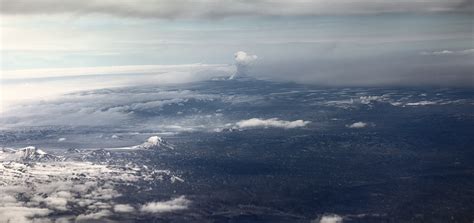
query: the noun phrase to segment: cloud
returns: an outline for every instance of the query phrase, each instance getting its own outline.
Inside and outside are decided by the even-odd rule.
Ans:
[[[417,102],[412,102],[404,104],[407,106],[419,106],[434,105],[438,104],[437,102],[433,101],[421,101]]]
[[[324,215],[324,217],[323,215],[319,221],[319,223],[341,223],[343,222],[343,218],[341,216],[337,215]]]
[[[193,85],[176,85],[180,87],[173,87],[150,84],[132,87],[116,88],[83,91],[66,94],[55,99],[45,100],[39,100],[29,103],[22,103],[10,106],[8,110],[0,115],[0,122],[3,127],[14,128],[24,126],[51,125],[84,126],[116,126],[120,123],[127,123],[131,126],[139,126],[139,130],[143,128],[161,132],[167,131],[172,132],[204,131],[211,130],[229,122],[226,115],[215,110],[224,106],[238,106],[242,103],[258,103],[263,97],[257,94],[244,92],[236,94],[230,94],[207,88],[197,88]],[[80,139],[67,137],[65,143],[73,143]],[[211,84],[215,83],[219,85],[227,83],[210,81],[203,84]],[[56,138],[66,137],[60,133]]]
[[[10,70],[2,72],[1,78],[4,84],[2,91],[3,95],[3,101],[5,108],[10,101],[11,103],[22,100],[32,100],[53,98],[58,95],[70,92],[103,88],[129,86],[147,84],[164,85],[185,83],[206,80],[216,77],[224,77],[229,75],[233,69],[230,65],[222,64],[185,64],[183,65],[154,65],[132,66],[91,67],[43,69]],[[22,92],[35,92],[34,94]]]
[[[21,105],[17,107],[11,107],[9,112],[4,112],[0,122],[8,122],[13,121],[11,126],[24,125],[32,125],[43,124],[62,125],[65,123],[72,125],[113,125],[118,122],[128,121],[140,113],[155,113],[163,110],[164,106],[177,106],[186,104],[190,100],[196,101],[201,100],[203,101],[214,98],[214,96],[208,96],[189,91],[177,91],[179,92],[162,91],[162,93],[158,92],[148,92],[148,94],[135,92],[108,94],[110,93],[85,96],[77,96],[64,97],[63,100],[57,100],[49,102],[42,102],[39,104]],[[142,103],[139,101],[145,101],[154,99],[154,103],[146,102]],[[175,97],[174,101],[169,101],[167,97]],[[54,116],[50,114],[61,114],[61,116]],[[15,112],[20,109],[22,113]],[[146,104],[146,106],[141,105]]]
[[[67,206],[68,199],[60,196],[56,193],[57,194],[53,194],[53,196],[48,197],[44,199],[44,201],[49,208],[65,211],[68,209]],[[70,192],[65,192],[68,193]]]
[[[135,208],[130,205],[126,204],[118,204],[114,206],[114,212],[124,213],[128,213],[135,212]]]
[[[322,86],[358,86],[362,87],[381,86],[410,86],[457,87],[474,87],[473,76],[474,65],[470,56],[425,56],[406,52],[388,53],[382,55],[375,49],[368,47],[367,50],[373,50],[374,54],[358,55],[347,54],[343,55],[327,54],[312,54],[306,50],[290,54],[266,55],[248,71],[250,76],[277,81],[293,82],[305,84],[312,84]],[[462,51],[467,53],[472,51]]]
[[[248,73],[248,67],[255,63],[255,61],[259,58],[255,55],[251,55],[246,53],[247,52],[239,51],[234,54],[236,70],[235,74],[234,74],[228,79],[235,79],[237,78],[246,76]]]
[[[13,222],[18,223],[28,223],[33,222],[29,219],[34,218],[36,218],[46,216],[52,212],[49,210],[44,208],[22,207],[15,206],[13,207],[4,207],[0,206],[0,222],[3,223]]]
[[[474,49],[466,49],[464,50],[444,50],[436,51],[426,52],[422,52],[421,55],[439,56],[448,55],[467,55],[474,54]]]
[[[356,122],[352,124],[347,126],[349,128],[364,128],[368,126],[368,124],[364,122]]]
[[[103,0],[37,0],[33,1],[25,0],[0,0],[1,12],[5,14],[62,14],[66,13],[73,14],[104,14],[122,17],[153,18],[220,18],[234,16],[298,16],[340,14],[364,14],[398,12],[421,12],[454,11],[467,11],[472,9],[472,0],[432,0],[428,1],[418,0],[403,0],[394,2],[389,0],[376,1],[368,0],[344,0],[334,1],[316,0],[312,1],[302,0],[265,0],[245,1],[223,0],[145,0],[125,1]]]
[[[183,196],[181,196],[168,201],[154,202],[150,202],[142,206],[140,209],[141,212],[153,213],[157,213],[170,212],[174,211],[187,209],[191,202]]]
[[[112,213],[110,211],[106,210],[100,210],[100,211],[87,214],[82,214],[77,216],[76,221],[77,222],[89,222],[89,220],[101,219],[112,215]]]
[[[310,123],[309,121],[305,121],[301,120],[290,121],[280,120],[277,118],[265,119],[254,118],[246,120],[241,120],[234,125],[238,128],[266,128],[270,127],[279,128],[284,128],[289,129],[294,128],[303,127]]]
[[[103,88],[153,84],[158,85],[165,85],[186,83],[198,81],[208,80],[215,77],[226,77],[231,73],[233,69],[230,65],[220,64],[185,64],[183,65],[154,65],[132,66],[94,67],[63,68],[53,69],[37,69],[2,71],[1,79],[2,81],[2,100],[0,100],[0,112],[11,105],[23,101],[45,99],[53,98],[59,95],[76,91],[90,90]],[[145,107],[150,105],[144,104]]]
[[[258,57],[256,55],[252,55],[248,54],[247,53],[242,51],[239,51],[234,54],[236,64],[243,65],[249,65],[255,61]]]
[[[181,73],[190,73],[195,74],[203,71],[208,72],[216,71],[225,69],[229,65],[223,64],[202,64],[197,63],[197,64],[166,65],[139,65],[117,66],[82,67],[62,68],[38,69],[8,70],[3,72],[1,78],[7,80],[40,78],[44,81],[48,78],[60,78],[71,77],[77,79],[78,77],[89,76],[116,75],[120,75],[133,74],[135,77],[140,74],[159,75],[165,76],[171,73],[170,77]],[[163,81],[163,76],[159,78]],[[177,82],[171,81],[172,84]]]
[[[349,109],[360,108],[360,106],[365,106],[372,107],[377,104],[388,104],[392,106],[401,107],[423,106],[434,105],[446,105],[463,104],[467,102],[465,99],[457,100],[448,99],[443,97],[443,94],[438,93],[434,96],[430,96],[431,100],[423,100],[419,101],[417,100],[413,101],[417,97],[425,97],[428,95],[426,93],[414,95],[410,92],[404,92],[398,91],[397,94],[390,93],[377,96],[376,95],[372,95],[356,97],[349,95],[342,90],[341,90],[343,97],[338,100],[322,101],[317,103],[318,105],[334,107],[345,109]],[[371,126],[375,126],[376,124],[370,123]]]

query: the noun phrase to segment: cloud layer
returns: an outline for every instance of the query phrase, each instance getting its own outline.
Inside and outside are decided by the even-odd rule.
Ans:
[[[270,127],[279,128],[284,128],[288,129],[293,128],[303,127],[310,123],[309,121],[299,120],[292,121],[280,120],[277,118],[265,119],[253,118],[246,120],[242,120],[236,123],[236,127],[239,128],[266,128]]]
[[[131,66],[95,67],[71,68],[21,70],[8,71],[2,72],[0,79],[2,83],[0,90],[2,97],[0,101],[0,113],[3,109],[7,109],[14,103],[25,100],[33,100],[53,98],[58,95],[71,92],[112,87],[155,84],[153,85],[165,85],[207,80],[212,78],[221,76],[225,77],[232,73],[234,69],[232,66],[220,64],[188,64],[186,65],[153,65]],[[152,103],[135,105],[142,108],[153,106],[160,106]]]
[[[473,71],[472,54],[470,50],[453,50],[420,54],[421,53],[393,53],[381,55],[373,49],[366,48],[369,50],[374,50],[372,55],[356,55],[334,56],[331,54],[323,55],[306,53],[298,53],[290,55],[281,55],[281,58],[265,58],[261,60],[249,70],[249,75],[275,80],[288,81],[307,84],[314,84],[324,86],[434,86],[452,87],[455,86],[470,87],[474,86],[474,79]]]
[[[61,14],[65,13],[74,14],[104,14],[122,17],[157,18],[214,18],[234,16],[299,16],[333,14],[360,14],[394,12],[425,12],[448,11],[467,11],[472,9],[472,0],[431,0],[427,1],[417,0],[407,0],[395,1],[384,0],[380,1],[366,0],[345,0],[333,1],[317,0],[313,1],[299,0],[295,1],[285,0],[260,0],[252,1],[216,0],[201,0],[197,1],[187,0],[138,0],[134,1],[88,0],[77,1],[73,0],[38,0],[34,1],[22,0],[11,1],[7,0],[1,0],[1,13],[6,14]]]
[[[142,206],[140,210],[143,212],[154,213],[159,213],[168,212],[187,209],[189,204],[192,203],[187,199],[184,197],[186,196],[181,196],[168,201],[152,202],[148,203]]]
[[[444,55],[465,55],[474,54],[474,49],[467,49],[463,50],[444,50],[428,52],[422,52],[421,55],[441,56]]]

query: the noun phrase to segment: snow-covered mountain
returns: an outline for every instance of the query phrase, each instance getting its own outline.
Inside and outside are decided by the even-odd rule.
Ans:
[[[133,147],[131,148],[138,149],[146,149],[150,150],[163,149],[167,150],[166,149],[170,150],[174,149],[173,145],[169,143],[162,138],[158,136],[151,136],[142,144]]]
[[[0,160],[8,160],[23,161],[27,162],[31,161],[31,162],[54,161],[63,161],[64,159],[63,157],[50,154],[49,154],[44,151],[33,146],[30,146],[18,149],[4,148],[0,151]]]

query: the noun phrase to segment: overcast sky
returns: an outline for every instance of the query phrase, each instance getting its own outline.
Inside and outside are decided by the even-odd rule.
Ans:
[[[107,66],[189,64],[232,64],[235,51],[244,51],[251,55],[257,55],[258,61],[247,69],[250,75],[277,80],[310,83],[322,85],[357,86],[407,85],[414,86],[434,85],[439,86],[474,86],[473,0],[339,0],[335,1],[319,0],[206,0],[202,1],[180,0],[137,0],[133,1],[117,0],[0,0],[1,20],[1,67],[4,79],[18,73],[14,70],[35,69],[73,68],[77,73],[85,68]],[[31,70],[33,76],[39,73]]]

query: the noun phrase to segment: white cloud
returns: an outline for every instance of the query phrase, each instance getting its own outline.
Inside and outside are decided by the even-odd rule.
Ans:
[[[126,204],[118,204],[114,206],[114,210],[115,212],[124,213],[128,213],[135,212],[135,208],[130,205]]]
[[[467,11],[473,7],[468,0],[434,0],[430,1],[414,0],[401,0],[396,2],[385,0],[381,1],[361,0],[344,0],[334,1],[316,0],[312,1],[302,0],[263,0],[245,1],[223,0],[146,0],[124,1],[102,0],[84,0],[80,1],[70,0],[65,1],[55,0],[37,0],[33,1],[23,0],[0,0],[1,12],[5,14],[61,14],[65,13],[74,14],[107,14],[122,17],[163,18],[190,18],[197,17],[204,18],[238,16],[296,16],[330,14],[359,14],[393,12],[422,12],[445,11]]]
[[[47,209],[43,208],[24,207],[18,206],[8,207],[4,207],[0,206],[0,223],[30,223],[32,222],[31,218],[35,218],[40,217],[47,216],[51,211]]]
[[[349,128],[364,128],[368,126],[368,124],[364,122],[356,122],[352,124],[347,126]]]
[[[154,65],[132,66],[94,67],[63,68],[53,69],[39,69],[17,70],[2,71],[0,79],[12,81],[14,84],[3,85],[0,89],[0,93],[2,96],[0,103],[0,112],[20,102],[46,100],[56,98],[62,94],[74,92],[104,88],[154,84],[157,85],[164,85],[186,83],[211,79],[215,77],[226,77],[233,72],[234,68],[229,65],[221,64],[188,64],[186,65]],[[153,106],[153,104],[137,104],[136,106],[146,107]]]
[[[44,199],[44,201],[49,208],[65,211],[67,210],[67,200],[66,198],[57,196],[57,194],[53,194],[53,195],[48,197]]]
[[[156,112],[169,105],[182,105],[190,101],[205,101],[221,100],[230,103],[238,103],[241,97],[237,96],[229,97],[212,94],[203,94],[197,91],[183,90],[164,90],[160,88],[146,86],[142,88],[128,88],[118,89],[94,90],[83,92],[79,92],[65,95],[56,99],[32,102],[28,104],[19,104],[10,106],[8,110],[1,114],[0,122],[7,126],[9,121],[14,121],[11,126],[26,125],[61,125],[65,123],[68,125],[104,125],[123,122],[129,120],[133,113],[144,112]]]
[[[320,223],[341,223],[343,222],[343,218],[341,216],[335,215],[325,215],[323,216],[322,216],[319,222]]]
[[[151,202],[144,205],[140,208],[140,211],[150,213],[157,213],[170,212],[174,211],[187,209],[191,202],[183,196],[181,196],[168,201],[155,202]]]
[[[404,105],[409,106],[421,106],[432,105],[436,105],[437,103],[438,102],[430,101],[420,101],[418,102],[413,102],[407,103]]]
[[[222,111],[213,116],[207,104],[214,104],[218,103],[222,105],[237,106],[241,103],[258,103],[264,96],[244,93],[234,94],[220,93],[213,90],[202,89],[184,90],[191,85],[178,85],[180,88],[152,85],[139,85],[134,87],[112,88],[76,92],[63,95],[55,99],[43,100],[36,100],[30,103],[20,103],[12,106],[6,111],[0,115],[0,126],[7,128],[13,128],[25,126],[50,125],[63,125],[72,126],[76,125],[103,126],[114,126],[123,123],[128,123],[159,132],[167,131],[172,132],[206,131],[219,127],[224,123],[228,122],[227,117]],[[165,118],[160,117],[162,112],[173,117]],[[67,141],[73,142],[78,139],[71,139],[68,136]],[[182,111],[183,115],[174,115],[178,111]],[[66,135],[60,135],[56,138],[67,137]],[[195,106],[196,103],[207,106]],[[142,121],[135,121],[138,116]]]
[[[259,58],[255,55],[254,55],[246,54],[248,53],[241,51],[239,51],[234,54],[235,62],[240,65],[249,65],[255,61]]]
[[[270,127],[281,128],[288,128],[286,129],[294,128],[303,127],[310,123],[309,121],[300,120],[290,121],[280,120],[277,118],[265,119],[254,118],[246,120],[241,120],[234,125],[238,128],[257,128],[261,127],[266,128]]]
[[[420,54],[425,55],[437,56],[448,55],[465,55],[474,54],[474,49],[466,49],[464,50],[444,50],[428,52],[423,52]]]
[[[129,74],[133,73],[135,77],[139,74],[150,74],[163,75],[171,72],[174,74],[182,72],[185,73],[193,73],[205,70],[220,69],[228,66],[225,64],[183,64],[181,65],[140,65],[118,66],[85,67],[63,68],[39,69],[10,70],[2,72],[1,79],[16,79],[39,78],[65,77],[72,76],[77,78],[77,76],[104,75],[108,75]]]
[[[90,220],[101,219],[112,215],[112,213],[110,211],[106,210],[100,210],[100,211],[87,214],[82,214],[78,216],[77,215],[76,222],[87,222]]]

